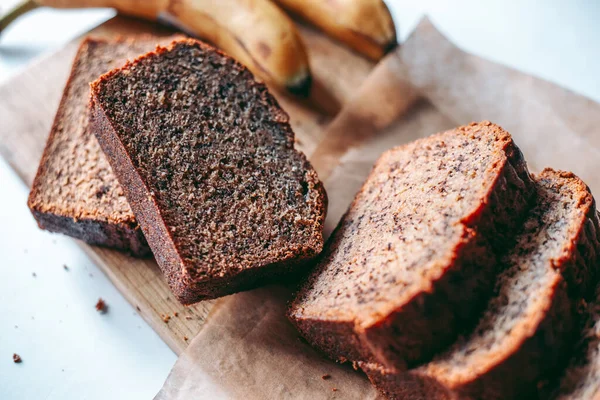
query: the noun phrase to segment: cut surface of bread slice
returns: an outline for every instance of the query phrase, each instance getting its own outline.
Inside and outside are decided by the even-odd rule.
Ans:
[[[574,355],[562,377],[558,391],[551,397],[560,400],[596,400],[600,399],[600,290],[597,290],[595,299],[585,306],[585,313],[586,323],[580,335],[581,336]],[[595,233],[599,235],[600,231]]]
[[[496,256],[493,250],[505,247],[527,209],[533,186],[522,155],[507,132],[490,122],[481,122],[438,134],[388,151],[382,155],[330,240],[319,265],[291,304],[288,316],[307,340],[337,361],[366,361],[372,358],[389,366],[412,365],[429,358],[437,351],[453,342],[461,329],[477,321],[472,318],[484,306],[496,273]]]
[[[304,264],[322,251],[326,199],[324,189],[315,172],[303,154],[294,149],[294,136],[285,113],[263,83],[258,83],[246,68],[213,48],[196,40],[180,40],[145,55],[126,65],[103,76],[92,84],[92,117],[97,137],[123,188],[136,217],[173,292],[182,303],[187,304],[252,288],[305,269]]]
[[[127,250],[136,255],[144,255],[150,251],[119,184],[89,127],[89,84],[101,75],[154,48],[161,38],[147,36],[134,40],[123,40],[107,41],[102,39],[86,38],[79,47],[32,187],[28,204],[41,229],[70,235],[88,243]],[[167,43],[175,38],[171,36]]]
[[[420,397],[474,399],[535,398],[537,391],[537,384],[546,377],[556,375],[568,356],[575,331],[574,312],[576,305],[595,279],[600,250],[599,223],[594,200],[587,186],[573,174],[547,169],[535,178],[537,193],[535,206],[530,212],[522,230],[517,237],[515,247],[509,251],[502,261],[506,268],[498,277],[495,292],[477,326],[471,334],[459,340],[448,350],[422,366],[405,372],[388,370],[372,365],[363,365],[364,369],[376,385],[391,398],[416,398]]]

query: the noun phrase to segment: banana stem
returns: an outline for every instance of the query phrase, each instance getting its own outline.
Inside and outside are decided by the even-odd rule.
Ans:
[[[32,0],[23,0],[12,9],[5,14],[0,17],[0,33],[12,22],[19,17],[24,14],[40,6]]]

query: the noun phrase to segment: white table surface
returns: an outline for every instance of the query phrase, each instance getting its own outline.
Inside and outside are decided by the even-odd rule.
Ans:
[[[69,238],[39,231],[26,206],[27,189],[4,161],[0,160],[0,399],[149,399],[158,391],[177,357],[136,313],[104,275]],[[481,1],[453,0],[428,1],[390,0],[389,4],[400,30],[400,38],[405,39],[422,15],[426,12],[441,30],[464,49],[555,82],[600,102],[600,2],[595,0],[548,0],[544,1],[494,0]],[[34,58],[60,48],[63,44],[113,15],[109,10],[62,11],[39,9],[17,21],[0,36],[0,83],[26,67]],[[109,304],[108,314],[98,314],[93,307],[100,296]],[[0,0],[0,9],[7,9],[16,0]],[[23,359],[22,364],[14,364],[11,357],[16,351]],[[27,118],[16,114],[14,118]]]

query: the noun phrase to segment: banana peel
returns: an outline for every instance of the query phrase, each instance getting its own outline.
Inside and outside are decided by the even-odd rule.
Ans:
[[[383,56],[397,45],[396,27],[389,10],[383,0],[273,0],[287,10],[321,29],[326,33],[346,44],[358,52],[375,61],[380,60]]]

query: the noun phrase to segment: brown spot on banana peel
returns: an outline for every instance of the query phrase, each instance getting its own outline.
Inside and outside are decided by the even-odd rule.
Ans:
[[[271,53],[271,49],[269,45],[261,41],[260,40],[257,44],[257,50],[260,56],[265,59],[269,57]]]
[[[248,49],[248,47],[244,44],[242,40],[235,36],[233,36],[236,42],[239,46],[246,54],[252,61],[252,62],[256,68],[258,68],[261,72],[263,74],[269,79],[275,81],[272,76],[270,72],[262,66],[263,65],[256,60],[256,59]]]

